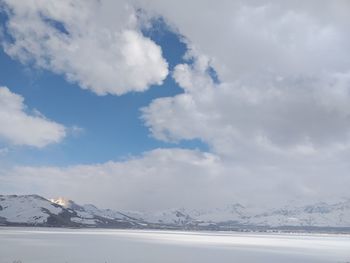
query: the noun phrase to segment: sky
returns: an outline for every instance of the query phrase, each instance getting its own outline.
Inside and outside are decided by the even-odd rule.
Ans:
[[[0,0],[0,194],[39,194],[49,198],[61,196],[82,203],[91,203],[107,208],[150,211],[181,207],[196,208],[216,207],[236,203],[254,206],[274,207],[293,202],[303,203],[340,200],[349,197],[350,117],[350,17],[349,1],[326,1],[321,5],[316,1],[213,1],[63,0]]]

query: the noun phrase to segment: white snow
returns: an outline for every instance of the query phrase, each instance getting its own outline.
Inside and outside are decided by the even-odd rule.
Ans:
[[[0,217],[4,217],[7,222],[20,223],[30,223],[28,224],[42,223],[46,222],[49,215],[45,209],[54,214],[59,214],[63,209],[59,207],[55,207],[52,203],[47,200],[35,195],[27,195],[25,196],[0,196],[0,206],[3,208],[0,212]]]
[[[350,236],[342,235],[320,235],[254,234],[250,233],[240,234],[235,233],[203,232],[154,231],[82,229],[78,230],[70,229],[0,228],[0,248],[1,262],[12,262],[17,259],[25,263],[60,263],[64,262],[85,263],[107,262],[150,263],[210,263],[214,262],[227,263],[237,262],[252,263],[268,262],[273,263],[329,263],[334,262],[345,263],[350,261]]]

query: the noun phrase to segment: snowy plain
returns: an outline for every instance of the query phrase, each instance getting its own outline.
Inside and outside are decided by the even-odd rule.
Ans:
[[[17,259],[24,263],[169,263],[194,263],[198,262],[202,263],[217,262],[223,263],[230,262],[244,263],[267,262],[271,263],[278,262],[305,262],[309,263],[318,262],[326,262],[345,263],[350,262],[350,235],[312,234],[278,234],[256,233],[210,232],[153,231],[137,230],[76,229],[1,227],[0,232],[0,263],[11,263]]]

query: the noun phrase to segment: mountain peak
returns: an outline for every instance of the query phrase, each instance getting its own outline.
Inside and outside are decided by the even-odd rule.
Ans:
[[[59,198],[53,198],[48,200],[51,201],[51,202],[59,205],[66,208],[70,208],[74,202],[72,200],[62,197],[57,197]]]

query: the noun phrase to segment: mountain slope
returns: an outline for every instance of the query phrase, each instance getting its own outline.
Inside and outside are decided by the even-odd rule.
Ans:
[[[277,227],[280,226],[301,226],[328,227],[350,227],[350,200],[346,200],[335,204],[320,203],[298,207],[285,206],[284,208],[273,210],[267,213],[257,215],[251,218],[250,222],[256,225],[265,225]]]
[[[74,201],[62,198],[55,199],[50,199],[51,202],[61,206],[68,209],[75,211],[78,216],[72,220],[87,224],[93,224],[94,221],[97,224],[101,224],[101,222],[110,223],[116,222],[123,223],[127,223],[131,226],[137,226],[143,223],[143,221],[141,218],[135,217],[130,213],[129,214],[116,211],[109,209],[100,209],[95,206],[91,204],[83,205],[77,205]]]
[[[0,223],[5,224],[9,224],[44,225],[69,226],[75,226],[74,222],[70,222],[70,218],[74,216],[75,212],[66,209],[56,204],[52,203],[46,199],[40,196],[36,195],[25,195],[21,196],[13,195],[6,196],[0,195]]]
[[[138,227],[138,223],[134,220],[127,220],[127,218],[121,218],[109,217],[93,213],[87,210],[83,207],[76,204],[72,201],[68,201],[67,205],[63,206],[63,203],[57,202],[53,202],[37,195],[7,195],[9,196],[0,195],[0,224],[5,225],[25,225],[48,226],[84,227],[104,227],[123,228]]]
[[[10,196],[4,196],[0,195],[0,217],[4,219],[9,222],[18,223],[38,224],[47,222],[48,218],[53,214],[58,214],[63,212],[63,208],[59,206],[46,201],[47,200],[39,196],[34,195],[22,196],[18,196],[14,195]]]

